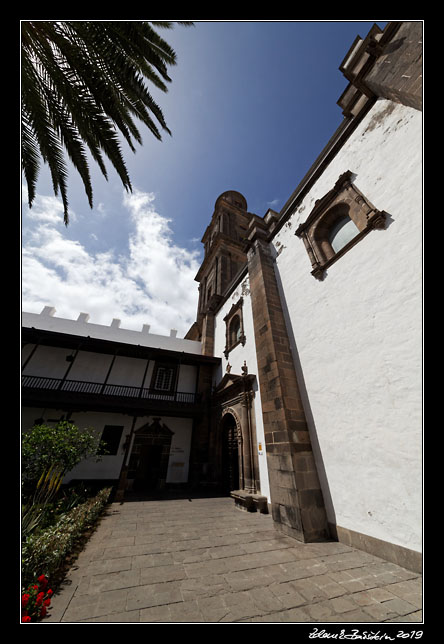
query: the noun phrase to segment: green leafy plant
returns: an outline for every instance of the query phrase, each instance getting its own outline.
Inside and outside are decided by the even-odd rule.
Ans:
[[[72,552],[86,530],[92,528],[107,504],[112,488],[108,487],[101,490],[98,494],[59,517],[56,524],[46,529],[28,535],[22,544],[22,585],[27,586],[43,571],[48,578],[57,571],[63,563],[68,555]]]
[[[39,524],[45,515],[45,510],[58,492],[63,476],[63,469],[51,466],[46,472],[43,472],[37,484],[33,497],[22,507],[22,534],[26,535],[33,531]]]
[[[76,425],[67,421],[61,421],[53,426],[44,424],[36,425],[22,435],[22,473],[26,479],[38,481],[42,474],[52,467],[60,469],[65,473],[69,471],[82,460],[92,456],[96,456],[102,443],[92,428],[79,429]]]
[[[103,443],[91,428],[81,430],[73,424],[66,421],[62,421],[53,426],[43,424],[35,426],[30,430],[22,435],[22,467],[23,483],[27,497],[22,507],[22,534],[24,539],[39,526],[47,513],[49,505],[53,502],[60,487],[64,475],[68,472],[83,459],[94,456],[99,460],[98,452],[104,453]]]

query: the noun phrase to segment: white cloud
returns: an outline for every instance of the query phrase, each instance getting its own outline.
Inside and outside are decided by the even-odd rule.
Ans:
[[[55,225],[63,221],[64,208],[61,199],[54,196],[45,196],[36,194],[32,207],[28,211],[28,217],[35,222],[54,224]],[[27,188],[22,185],[22,202],[27,204]],[[77,219],[75,214],[70,207],[70,221],[73,222]]]
[[[171,328],[177,329],[179,337],[185,334],[195,319],[198,293],[197,284],[194,279],[199,267],[198,253],[175,245],[168,220],[155,211],[153,194],[135,190],[131,195],[124,195],[123,206],[130,213],[132,226],[127,245],[128,250],[118,256],[114,250],[98,253],[87,250],[80,242],[67,239],[65,229],[61,221],[60,201],[52,197],[38,197],[38,208],[30,210],[28,214],[33,220],[33,226],[24,243],[22,258],[22,303],[24,311],[39,312],[46,304],[56,307],[56,316],[77,319],[80,312],[89,312],[90,322],[109,325],[114,317],[122,320],[122,328],[141,329],[143,324],[151,324],[151,332],[168,335]]]

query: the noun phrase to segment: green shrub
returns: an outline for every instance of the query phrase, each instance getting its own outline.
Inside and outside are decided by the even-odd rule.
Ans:
[[[103,443],[92,428],[80,429],[72,423],[65,421],[61,421],[54,425],[35,425],[22,435],[22,472],[25,482],[37,482],[43,473],[54,467],[64,474],[73,469],[81,460],[94,456],[100,461],[98,452],[102,452]]]
[[[26,586],[39,575],[43,574],[49,577],[59,569],[65,559],[73,550],[85,530],[93,526],[107,504],[112,488],[108,487],[102,490],[94,497],[79,505],[60,517],[56,524],[37,534],[31,534],[22,545],[22,586]]]

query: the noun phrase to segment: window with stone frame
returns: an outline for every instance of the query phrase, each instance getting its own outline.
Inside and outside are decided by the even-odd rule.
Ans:
[[[328,192],[325,196],[316,202],[314,207],[305,222],[300,225],[295,233],[304,243],[313,268],[312,273],[317,279],[323,279],[326,269],[336,261],[372,230],[385,228],[386,212],[377,210],[352,182],[352,173],[348,171],[340,176],[333,189]]]
[[[243,314],[242,310],[243,306],[243,298],[241,297],[231,308],[228,314],[225,316],[224,321],[226,325],[226,343],[224,353],[225,357],[228,358],[229,352],[240,344],[245,345],[246,339],[244,331]]]

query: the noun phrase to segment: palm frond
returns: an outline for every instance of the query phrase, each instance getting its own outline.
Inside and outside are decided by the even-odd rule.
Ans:
[[[168,67],[176,64],[176,54],[164,39],[156,32],[156,28],[171,29],[175,24],[192,25],[188,22],[140,21],[33,21],[22,23],[22,163],[27,186],[30,207],[35,197],[40,158],[49,165],[55,193],[60,192],[64,206],[64,220],[68,224],[67,171],[64,156],[65,151],[82,178],[89,205],[93,205],[93,193],[86,153],[88,149],[106,179],[107,175],[102,153],[108,158],[127,190],[131,190],[131,183],[122,154],[119,137],[123,137],[134,152],[136,143],[142,145],[142,137],[135,121],[140,121],[160,141],[162,130],[171,134],[161,109],[149,92],[146,83],[151,83],[163,92],[167,91],[169,82]]]

